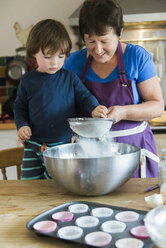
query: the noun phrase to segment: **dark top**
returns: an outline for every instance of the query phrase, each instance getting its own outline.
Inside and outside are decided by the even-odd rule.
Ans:
[[[68,118],[76,117],[75,110],[77,103],[79,107],[89,113],[91,113],[93,109],[99,105],[98,101],[96,99],[73,72],[63,69],[63,68],[54,74],[48,74],[35,71],[28,72],[23,76],[21,80],[18,88],[17,95],[14,106],[14,114],[17,130],[23,126],[28,126],[31,128],[32,132],[31,140],[38,142],[58,142],[67,140],[71,138],[71,131],[67,119]]]

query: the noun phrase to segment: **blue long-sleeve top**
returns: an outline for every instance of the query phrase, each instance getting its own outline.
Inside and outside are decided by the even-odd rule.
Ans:
[[[35,70],[27,73],[23,76],[20,82],[18,87],[16,99],[14,105],[14,116],[17,129],[18,130],[23,126],[28,126],[31,128],[32,132],[31,140],[42,143],[43,142],[59,142],[67,140],[71,138],[71,131],[67,119],[71,118],[76,116],[75,110],[77,105],[82,109],[87,112],[91,114],[92,110],[99,105],[98,101],[96,99],[83,84],[79,78],[72,72],[62,68],[62,69],[57,72],[53,74],[42,73]]]

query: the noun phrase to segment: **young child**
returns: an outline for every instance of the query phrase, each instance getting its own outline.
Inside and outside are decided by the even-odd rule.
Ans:
[[[36,60],[37,65],[37,69],[26,73],[21,80],[17,91],[17,95],[14,106],[14,113],[15,121],[18,132],[18,138],[24,145],[24,155],[23,159],[21,179],[46,179],[50,178],[45,167],[42,154],[43,149],[57,145],[70,142],[71,138],[71,131],[67,119],[70,118],[75,117],[75,108],[78,106],[90,114],[94,117],[107,117],[107,109],[105,106],[101,106],[96,99],[83,84],[80,80],[74,73],[62,68],[66,58],[69,54],[71,49],[71,41],[65,27],[58,21],[50,19],[46,19],[39,22],[33,27],[29,35],[26,46],[27,58]]]

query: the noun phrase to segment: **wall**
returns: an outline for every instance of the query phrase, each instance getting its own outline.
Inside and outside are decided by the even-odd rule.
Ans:
[[[77,39],[72,30],[69,26],[68,18],[73,12],[84,0],[0,0],[0,29],[1,33],[0,37],[0,105],[4,103],[8,98],[13,96],[13,94],[15,87],[9,83],[6,77],[6,67],[8,63],[16,54],[16,49],[22,46],[20,42],[16,37],[14,26],[14,23],[17,22],[20,24],[22,29],[28,28],[31,24],[35,24],[42,19],[51,18],[57,19],[63,23],[67,29],[71,38],[73,45],[73,51],[77,50],[76,43]]]
[[[68,18],[74,11],[84,0],[0,0],[0,29],[1,33],[0,46],[0,56],[11,56],[15,55],[15,49],[21,46],[21,43],[17,40],[13,26],[16,21],[20,23],[23,30],[32,24],[34,24],[39,21],[46,18],[52,18],[56,19],[60,21],[64,24],[68,31],[73,42],[73,46],[76,38],[72,31],[69,27],[68,22]],[[73,48],[73,50],[77,48]]]

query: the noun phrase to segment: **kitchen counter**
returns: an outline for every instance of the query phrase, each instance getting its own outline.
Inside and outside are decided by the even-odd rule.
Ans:
[[[52,180],[33,180],[31,181],[27,180],[23,181],[16,180],[0,181],[0,243],[2,248],[20,248],[24,247],[39,248],[58,248],[62,247],[71,248],[78,247],[77,243],[71,243],[47,237],[43,237],[37,236],[34,232],[30,231],[26,228],[26,223],[37,215],[54,207],[70,201],[89,201],[135,209],[146,210],[150,210],[147,206],[144,200],[144,197],[152,194],[151,192],[147,193],[143,191],[157,183],[157,179],[155,178],[138,179],[132,178],[124,185],[116,191],[103,196],[87,197],[75,195],[62,188]],[[153,193],[159,193],[159,189],[155,189]],[[79,248],[86,247],[82,245],[79,245]]]
[[[166,131],[166,111],[164,111],[162,116],[155,118],[149,121],[150,126],[153,132],[156,133],[161,132],[165,133]]]
[[[16,125],[15,125],[14,121],[14,120],[7,123],[0,123],[0,130],[9,130],[16,129]]]

